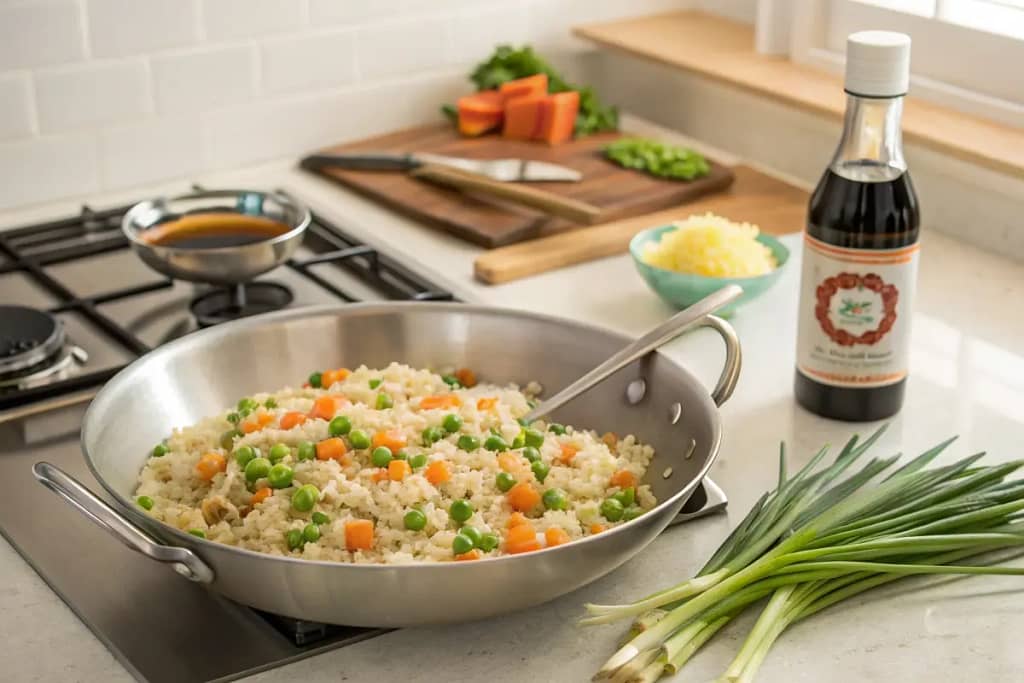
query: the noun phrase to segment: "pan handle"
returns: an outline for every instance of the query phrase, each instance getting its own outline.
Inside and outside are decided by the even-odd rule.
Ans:
[[[726,348],[726,356],[723,369],[715,388],[711,391],[711,396],[716,405],[720,406],[730,398],[737,384],[740,374],[742,359],[741,346],[737,334],[732,326],[724,320],[714,315],[708,315],[698,324],[703,327],[709,327],[717,331],[724,341]]]
[[[214,572],[201,558],[189,549],[161,544],[136,526],[74,478],[59,468],[47,462],[38,462],[33,467],[33,473],[37,480],[130,548],[152,559],[170,564],[177,573],[194,582],[209,584],[214,580]]]

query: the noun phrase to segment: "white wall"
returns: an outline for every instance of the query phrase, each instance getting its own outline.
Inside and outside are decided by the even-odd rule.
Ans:
[[[485,58],[498,42],[531,42],[571,74],[576,71],[580,44],[568,36],[571,24],[689,7],[688,0],[149,0],[5,0],[0,3],[0,209],[128,187],[303,152],[322,146],[437,118],[438,105],[468,90],[467,67]]]

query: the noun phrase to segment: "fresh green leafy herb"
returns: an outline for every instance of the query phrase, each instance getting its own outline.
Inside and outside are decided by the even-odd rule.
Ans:
[[[697,152],[686,148],[664,144],[654,140],[641,138],[622,138],[611,143],[604,148],[604,152],[608,159],[624,167],[644,172],[657,177],[680,180],[691,180],[707,175],[711,169],[707,160]]]

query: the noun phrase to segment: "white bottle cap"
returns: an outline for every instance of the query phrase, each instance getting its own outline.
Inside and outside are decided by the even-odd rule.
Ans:
[[[896,32],[871,30],[849,34],[847,41],[845,80],[845,90],[850,94],[872,97],[893,97],[905,95],[909,86],[909,73],[911,40],[908,35]]]

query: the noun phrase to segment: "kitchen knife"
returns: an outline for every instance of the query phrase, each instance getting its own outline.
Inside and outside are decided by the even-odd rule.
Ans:
[[[300,163],[302,168],[313,171],[318,171],[329,168],[339,168],[353,170],[386,171],[406,171],[415,169],[425,164],[431,164],[455,168],[479,174],[501,182],[536,181],[551,181],[576,182],[581,180],[583,174],[568,167],[536,160],[510,158],[502,159],[472,159],[424,153],[413,154],[365,152],[367,153],[316,154],[305,157]]]

